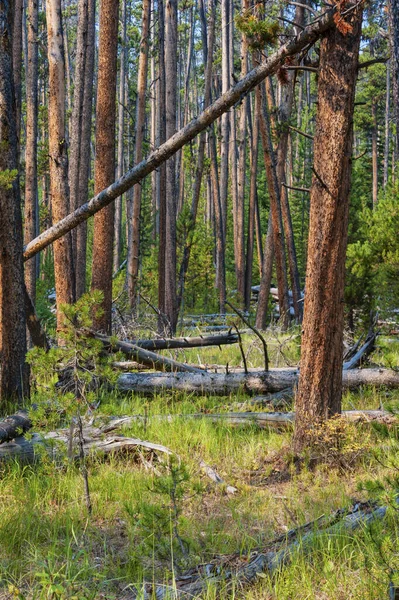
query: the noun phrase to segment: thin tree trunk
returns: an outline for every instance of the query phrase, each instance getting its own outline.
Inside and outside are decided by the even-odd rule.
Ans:
[[[38,195],[37,166],[38,107],[38,0],[28,0],[28,70],[26,80],[26,138],[25,167],[25,199],[24,222],[24,238],[25,244],[31,241],[38,234],[37,227]],[[25,270],[25,279],[27,290],[34,305],[36,298],[36,266],[37,257],[28,261]]]
[[[7,177],[6,184],[0,186],[0,399],[3,403],[7,400],[21,400],[23,395],[28,395],[25,360],[26,346],[26,326],[24,296],[24,290],[22,224],[18,172],[18,163],[16,115],[13,82],[12,28],[13,22],[13,2],[0,2],[0,149],[0,171],[3,177]]]
[[[250,190],[248,216],[248,226],[247,243],[246,262],[245,285],[245,297],[244,305],[246,310],[249,311],[251,298],[252,276],[253,257],[254,249],[255,216],[257,197],[257,167],[258,157],[259,127],[260,102],[259,93],[255,98],[255,103],[250,156]]]
[[[248,100],[246,97],[241,104],[239,116],[238,141],[238,162],[237,185],[237,205],[235,214],[233,214],[234,222],[234,237],[235,261],[238,296],[243,300],[245,293],[245,235],[244,231],[245,223],[245,185],[246,163],[246,135],[248,104]],[[248,42],[245,34],[241,35],[241,78],[245,77],[248,71]],[[249,7],[249,0],[242,0],[242,11],[244,15]]]
[[[160,313],[158,324],[159,333],[166,334],[164,318],[160,315],[165,315],[165,252],[164,252],[166,240],[166,163],[163,163],[159,170],[158,190],[159,206],[159,239],[158,262],[158,306]],[[158,129],[159,127],[158,137],[159,143],[162,144],[166,142],[166,89],[165,66],[165,25],[164,0],[158,0],[158,50],[159,70]]]
[[[65,127],[65,67],[61,4],[60,0],[48,0],[46,6],[47,31],[48,35],[49,91],[49,154],[50,176],[50,188],[53,225],[65,218],[70,210],[69,203],[68,166],[67,149]],[[62,304],[73,304],[75,293],[72,245],[72,236],[69,232],[65,237],[58,239],[54,245],[54,262],[57,316],[57,331],[62,330],[64,319],[60,308]]]
[[[124,160],[124,135],[125,103],[126,74],[127,50],[127,27],[126,0],[122,0],[121,21],[122,25],[119,80],[118,124],[118,145],[117,168],[117,177],[120,178],[124,170],[123,166]],[[113,271],[117,272],[121,261],[122,241],[121,235],[122,233],[122,196],[115,201],[115,209],[114,236],[115,240],[114,245],[114,254]],[[140,61],[141,59],[141,50],[142,46],[140,44]],[[141,94],[138,87],[138,95]],[[137,98],[137,103],[140,101]]]
[[[223,251],[225,254],[225,245],[227,221],[227,202],[228,180],[229,139],[229,120],[230,122],[229,112],[225,112],[221,118],[221,136],[220,169],[220,193],[221,215],[223,231]],[[230,86],[229,36],[230,3],[229,0],[223,0],[221,3],[221,19],[222,67],[222,94],[226,93]]]
[[[389,163],[390,137],[390,106],[391,88],[390,84],[391,80],[390,65],[390,60],[386,64],[386,94],[385,117],[385,133],[384,156],[383,186],[385,188],[388,182]]]
[[[352,144],[353,138],[353,113],[362,18],[362,7],[358,6],[351,14],[351,30],[344,35],[336,27],[327,32],[321,41],[318,92],[318,107],[314,145],[314,171],[311,192],[307,274],[301,355],[300,379],[296,399],[295,448],[298,452],[306,445],[310,428],[321,421],[341,411],[343,330],[344,326],[344,281],[348,223]]]
[[[93,99],[95,52],[95,20],[96,0],[88,0],[87,42],[86,51],[85,69],[83,102],[82,109],[82,123],[80,147],[78,197],[78,206],[82,206],[87,200],[91,166],[91,143]],[[76,228],[76,263],[75,267],[76,277],[76,299],[80,298],[86,291],[86,282],[87,224],[84,222]]]
[[[76,210],[79,205],[80,158],[81,154],[80,151],[82,127],[83,123],[82,119],[84,92],[87,42],[88,28],[88,0],[80,0],[78,3],[78,11],[77,34],[75,66],[73,106],[72,111],[70,132],[69,173],[70,203],[71,210]],[[72,235],[73,253],[75,266],[77,261],[77,232],[73,230]]]
[[[17,151],[18,161],[19,163],[20,143],[21,117],[22,89],[21,91],[22,73],[22,52],[23,38],[22,40],[23,28],[24,0],[15,0],[14,6],[13,23],[13,71],[15,106],[15,120],[17,140]]]
[[[262,274],[260,284],[260,288],[258,296],[258,300],[255,323],[256,327],[261,330],[265,330],[266,328],[267,313],[272,277],[274,257],[273,226],[272,221],[271,210],[269,214],[268,224],[263,261]]]
[[[392,81],[393,93],[394,119],[396,127],[395,152],[396,156],[398,156],[399,146],[399,0],[388,0],[389,19],[389,23],[391,54]]]
[[[268,188],[273,230],[273,243],[276,265],[277,283],[279,299],[280,317],[283,328],[287,327],[289,322],[289,306],[287,276],[285,260],[282,218],[281,213],[279,186],[277,176],[275,159],[272,145],[270,119],[264,86],[260,86],[256,91],[259,97],[261,105],[260,116],[259,120],[267,182],[268,182]]]
[[[134,163],[139,164],[143,157],[143,147],[145,120],[145,112],[148,64],[149,38],[149,31],[151,4],[151,0],[143,0],[142,19],[142,33],[140,45],[140,51],[137,84],[136,122],[135,131],[135,140]],[[142,188],[141,183],[133,187],[132,224],[131,222],[132,234],[132,240],[127,267],[127,277],[129,300],[131,308],[135,307],[137,299],[137,289],[139,270],[140,230],[140,220]]]
[[[115,137],[116,103],[117,57],[119,8],[119,0],[102,0],[100,11],[99,40],[98,77],[96,117],[95,194],[111,184],[115,176]],[[114,205],[112,204],[96,214],[94,221],[92,288],[101,290],[104,296],[102,305],[103,315],[96,320],[96,327],[107,333],[111,332],[112,324],[112,290],[113,258],[114,216]]]
[[[206,132],[202,131],[200,136],[195,177],[194,181],[189,230],[184,245],[183,256],[179,273],[178,302],[178,310],[180,310],[184,293],[185,280],[188,269],[192,243],[194,234],[203,175],[206,139]],[[211,103],[211,80],[212,74],[213,52],[215,37],[215,12],[212,0],[209,3],[209,22],[207,27],[205,12],[204,1],[200,0],[200,14],[202,29],[203,51],[203,59],[205,66],[204,99],[204,109]]]
[[[378,130],[377,111],[377,107],[375,102],[373,100],[372,107],[372,200],[374,210],[377,206],[378,202]]]
[[[177,212],[176,183],[176,159],[173,155],[166,164],[166,186],[165,190],[166,196],[165,259],[165,313],[170,325],[172,335],[176,330],[177,317],[176,262],[176,216]],[[176,132],[177,84],[177,0],[166,0],[165,25],[165,70],[166,80],[165,93],[166,103],[165,107],[166,119],[166,139],[172,137]]]

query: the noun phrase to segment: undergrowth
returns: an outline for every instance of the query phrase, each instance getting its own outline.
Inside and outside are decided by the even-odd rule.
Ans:
[[[389,507],[385,520],[349,534],[344,531],[316,538],[311,555],[302,552],[300,543],[292,561],[271,579],[260,574],[256,585],[227,591],[211,589],[204,595],[208,598],[285,599],[382,599],[388,597],[388,584],[397,579],[399,534],[396,505],[398,436],[396,428],[350,425],[334,420],[317,434],[313,448],[318,461],[304,460],[299,470],[292,461],[291,431],[279,432],[259,429],[255,424],[234,429],[226,422],[213,423],[207,418],[185,419],[177,415],[228,411],[234,402],[244,402],[245,396],[223,398],[161,393],[151,400],[134,394],[123,395],[100,388],[96,393],[97,410],[90,417],[100,421],[111,415],[137,414],[145,418],[122,429],[122,434],[162,444],[173,450],[173,459],[149,462],[136,454],[109,458],[91,457],[89,465],[92,516],[85,511],[81,476],[76,464],[43,459],[35,465],[8,464],[2,468],[0,480],[0,598],[38,599],[131,599],[144,581],[167,582],[182,573],[219,555],[226,560],[249,560],[253,551],[267,546],[270,541],[290,529],[370,498]],[[395,407],[399,402],[397,392],[365,389],[344,395],[344,408],[378,408],[381,404]],[[43,408],[36,426],[49,429],[64,424],[67,418],[59,410],[54,418]],[[201,461],[215,469],[225,483],[216,484],[204,475]],[[233,361],[230,347],[219,350],[209,349],[209,357],[214,352],[218,362]],[[46,408],[49,398],[42,389],[32,401]],[[294,338],[293,347],[285,350],[293,357],[297,351]],[[235,486],[237,493],[229,494],[226,486]],[[261,352],[258,358],[253,366],[262,364]],[[254,341],[248,336],[246,343],[250,346]],[[156,415],[171,416],[156,420]]]

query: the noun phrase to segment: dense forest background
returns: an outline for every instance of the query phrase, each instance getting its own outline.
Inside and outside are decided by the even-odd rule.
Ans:
[[[53,206],[50,182],[49,102],[63,102],[61,95],[65,94],[65,152],[62,176],[65,180],[60,217],[67,214],[132,167],[169,136],[192,120],[203,108],[248,72],[260,57],[272,51],[292,35],[292,22],[308,23],[315,18],[316,8],[282,4],[238,4],[170,3],[164,16],[162,6],[121,3],[118,15],[118,36],[115,40],[114,58],[107,66],[107,86],[115,82],[115,106],[107,106],[105,119],[115,120],[115,169],[109,169],[112,158],[98,157],[96,132],[103,126],[94,115],[101,99],[96,97],[98,66],[98,7],[65,2],[62,6],[62,32],[58,31],[58,41],[64,76],[61,90],[50,87],[48,56],[50,40],[46,22],[46,7],[33,2],[21,8],[23,56],[18,84],[20,111],[20,178],[26,243],[48,228],[59,209]],[[110,265],[104,270],[105,244],[113,244],[113,297],[125,298],[125,306],[135,313],[149,310],[141,295],[165,313],[174,331],[178,313],[213,313],[225,310],[225,297],[249,311],[252,285],[259,285],[267,246],[266,237],[270,203],[259,125],[259,112],[254,91],[181,151],[164,166],[122,196],[108,213],[106,227],[90,220],[71,237],[75,259],[63,274],[76,288],[57,292],[63,302],[79,297],[96,280],[100,287],[110,287]],[[395,101],[387,12],[381,4],[367,5],[361,46],[354,119],[353,176],[345,301],[348,324],[354,328],[354,315],[366,318],[371,309],[395,309],[397,292],[396,140]],[[267,85],[268,106],[283,207],[283,256],[286,286],[297,291],[305,288],[309,199],[313,160],[313,139],[317,106],[317,46],[279,72]],[[48,300],[54,288],[53,251],[50,247],[28,262],[28,287],[32,299],[36,299],[38,314],[50,328],[55,327]],[[104,185],[95,182],[97,160],[108,163],[108,181],[101,164]],[[271,283],[278,284],[275,271]],[[96,263],[103,265],[96,275]]]

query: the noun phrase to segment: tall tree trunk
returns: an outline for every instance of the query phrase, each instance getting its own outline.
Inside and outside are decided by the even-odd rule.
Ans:
[[[25,244],[32,240],[38,234],[37,227],[38,197],[37,164],[38,109],[38,0],[28,0],[28,70],[26,78],[26,138],[25,167],[25,199],[24,222],[24,240]],[[37,270],[36,265],[38,256],[27,262],[25,269],[25,278],[27,290],[33,304],[35,304],[36,292],[36,280]]]
[[[78,5],[77,36],[74,81],[74,92],[70,131],[69,173],[70,205],[72,210],[76,210],[79,205],[80,155],[80,147],[82,139],[81,135],[83,122],[82,119],[85,78],[86,56],[88,28],[88,0],[79,0]],[[77,232],[73,230],[72,237],[74,263],[76,266],[77,258]]]
[[[48,44],[49,81],[49,154],[50,176],[50,188],[53,224],[55,224],[66,216],[70,210],[69,202],[68,165],[65,125],[65,70],[63,36],[61,4],[60,0],[47,0],[46,9]],[[57,316],[57,330],[62,330],[64,319],[60,309],[61,304],[73,304],[75,293],[72,242],[72,237],[70,233],[54,242],[54,262]]]
[[[375,209],[378,203],[378,131],[377,108],[376,104],[373,100],[372,107],[372,196],[373,208]]]
[[[180,310],[184,293],[185,280],[188,269],[191,250],[200,196],[204,165],[206,138],[206,133],[204,130],[200,135],[198,150],[197,163],[193,188],[193,194],[190,215],[190,220],[189,229],[184,243],[183,256],[179,272],[178,301],[178,310]],[[206,22],[204,0],[200,0],[200,12],[203,47],[203,60],[205,65],[204,100],[204,109],[211,103],[211,84],[213,57],[213,53],[215,38],[215,15],[214,4],[212,0],[209,1],[209,19],[208,28]]]
[[[244,231],[245,221],[245,186],[246,164],[246,150],[247,140],[246,135],[247,121],[247,117],[249,102],[247,97],[242,101],[239,116],[238,139],[238,162],[237,185],[237,206],[234,216],[234,236],[235,262],[238,294],[241,299],[244,300],[245,290],[245,235]],[[247,74],[248,70],[248,42],[244,32],[241,37],[241,78]],[[249,0],[242,0],[242,12],[245,14],[249,7]]]
[[[229,130],[230,112],[225,112],[221,118],[220,171],[220,194],[221,214],[223,230],[223,253],[225,253],[225,245],[227,222],[227,203],[228,181],[229,138]],[[221,3],[221,19],[222,61],[222,95],[229,89],[230,85],[229,38],[230,0],[223,0]]]
[[[396,127],[396,137],[395,142],[396,152],[396,156],[398,156],[399,146],[399,0],[388,0],[389,18],[389,24],[391,53],[391,59],[393,90],[394,120]]]
[[[139,64],[138,70],[135,137],[134,164],[140,163],[143,157],[143,147],[145,120],[145,112],[148,64],[149,36],[149,31],[151,4],[151,0],[143,0],[142,19],[142,33],[140,45]],[[141,200],[142,192],[142,187],[141,183],[133,187],[133,196],[132,219],[131,227],[132,229],[132,241],[128,259],[127,274],[128,272],[128,290],[130,306],[134,309],[137,298],[137,287],[139,271],[140,229]]]
[[[166,258],[165,254],[166,234],[166,163],[163,163],[159,170],[158,188],[159,208],[159,240],[158,263],[158,308],[161,314],[158,323],[158,330],[161,334],[166,332],[165,327],[164,315],[165,311],[165,268]],[[166,141],[166,88],[165,65],[165,21],[164,0],[158,0],[158,44],[159,78],[158,121],[158,138],[160,145]]]
[[[117,177],[120,178],[124,170],[124,135],[125,103],[126,74],[127,50],[127,25],[126,0],[122,0],[121,21],[122,24],[119,81],[118,123],[118,145],[117,168]],[[121,262],[122,240],[121,236],[122,232],[122,196],[115,201],[115,213],[114,234],[115,238],[114,245],[114,258],[113,269],[116,273]],[[141,59],[141,51],[142,45],[140,45],[140,61]],[[140,94],[138,81],[138,95]]]
[[[82,122],[80,148],[78,195],[78,206],[84,204],[87,200],[91,166],[91,142],[92,120],[95,53],[95,20],[96,0],[88,0],[88,13],[86,47],[86,53],[84,83],[84,90],[82,110]],[[86,257],[87,235],[87,224],[84,222],[77,227],[76,232],[76,263],[75,267],[76,279],[76,299],[80,298],[86,291]]]
[[[280,133],[278,142],[277,153],[277,175],[279,184],[282,218],[287,250],[289,270],[293,297],[293,303],[295,316],[298,321],[302,321],[302,309],[300,283],[295,244],[287,189],[284,184],[286,183],[286,167],[288,150],[289,132],[289,123],[291,116],[294,97],[294,93],[295,75],[293,71],[287,73],[287,85],[281,85],[281,100],[278,107],[279,123],[279,129]],[[294,30],[297,35],[304,23],[304,6],[297,6],[295,13],[295,23],[299,24]]]
[[[0,398],[2,402],[9,399],[20,400],[24,394],[28,394],[25,363],[26,343],[26,328],[24,292],[22,225],[18,173],[16,116],[13,86],[13,49],[12,44],[13,2],[3,1],[0,4],[0,148],[0,171],[4,179],[0,186]]]
[[[249,311],[251,298],[252,277],[252,273],[254,246],[255,220],[255,214],[257,198],[257,170],[258,154],[259,132],[259,116],[260,110],[259,95],[255,97],[255,103],[252,133],[250,159],[250,189],[248,215],[248,225],[247,244],[246,261],[245,284],[245,292],[244,305],[246,310]]]
[[[176,162],[175,157],[171,157],[166,164],[166,212],[165,245],[165,313],[170,325],[171,333],[175,332],[177,320],[176,259],[176,215],[177,211],[176,184]],[[166,138],[170,138],[176,131],[177,85],[177,0],[166,0],[165,25],[165,65],[166,85],[165,89],[166,105]]]
[[[112,183],[115,176],[115,136],[116,102],[117,56],[119,9],[119,0],[102,0],[100,11],[97,98],[96,117],[95,194]],[[105,208],[95,215],[94,222],[92,289],[100,289],[103,293],[103,315],[96,320],[96,327],[107,333],[111,332],[112,322],[112,290],[113,258],[114,216],[114,204]]]
[[[341,411],[343,334],[344,320],[344,283],[348,222],[353,126],[353,113],[362,17],[362,9],[359,5],[350,15],[352,30],[344,34],[334,27],[321,40],[318,92],[318,107],[314,145],[314,172],[311,190],[307,273],[299,385],[296,400],[296,415],[294,439],[295,449],[299,451],[306,445],[309,432],[316,424]]]
[[[385,128],[384,151],[384,162],[383,179],[383,183],[384,189],[388,182],[389,161],[390,139],[390,111],[391,89],[391,77],[390,60],[386,64],[386,92],[385,115]]]
[[[22,91],[21,83],[22,81],[22,65],[23,43],[24,0],[15,0],[14,7],[13,36],[13,74],[14,86],[15,108],[15,119],[17,139],[17,149],[18,161],[19,163],[20,141],[21,119]]]
[[[287,327],[289,322],[289,304],[287,278],[284,245],[283,228],[281,211],[279,187],[276,169],[276,163],[273,148],[269,111],[266,98],[266,94],[264,86],[260,86],[256,91],[260,99],[261,107],[259,123],[263,149],[263,153],[267,180],[273,229],[273,243],[276,266],[277,282],[279,301],[280,317],[283,328]]]

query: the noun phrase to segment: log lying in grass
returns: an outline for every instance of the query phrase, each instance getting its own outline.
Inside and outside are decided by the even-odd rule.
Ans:
[[[156,369],[157,368],[166,371],[181,371],[188,372],[191,374],[201,374],[202,370],[198,368],[191,366],[157,354],[153,352],[143,349],[132,343],[120,341],[113,341],[110,337],[96,333],[92,333],[92,335],[103,343],[105,347],[111,347],[118,351],[122,352],[126,356],[150,368]]]
[[[41,435],[36,433],[32,434],[28,439],[22,436],[9,437],[9,441],[0,445],[0,463],[15,460],[29,464],[34,463],[43,451],[56,461],[60,454],[60,446],[67,448],[69,443],[69,428]],[[147,453],[172,455],[173,451],[162,445],[153,443],[136,438],[132,438],[118,435],[104,436],[102,430],[94,427],[85,427],[83,430],[84,444],[83,448],[85,455],[89,456],[95,454],[105,455],[122,453],[127,454]],[[112,432],[115,428],[110,425],[107,432]],[[30,428],[26,424],[26,429]],[[0,425],[3,426],[4,420]]]
[[[162,600],[166,598],[190,598],[197,597],[205,593],[210,586],[214,595],[217,589],[223,586],[224,594],[234,587],[240,587],[258,582],[263,574],[272,576],[282,568],[288,565],[300,550],[302,556],[310,554],[315,546],[318,536],[333,537],[345,535],[350,536],[356,529],[366,526],[375,521],[381,520],[386,516],[387,506],[377,507],[370,503],[356,503],[352,509],[346,511],[342,510],[337,511],[328,518],[321,518],[314,522],[290,531],[284,536],[270,542],[267,547],[260,551],[249,561],[243,559],[238,566],[236,556],[232,562],[227,556],[225,561],[219,557],[213,563],[203,564],[191,569],[188,573],[174,579],[173,585],[157,585],[153,586],[149,584],[145,586],[145,591],[149,594],[154,590],[157,600]],[[231,568],[231,563],[237,566]]]
[[[295,412],[290,412],[228,412],[224,413],[200,413],[168,415],[153,415],[145,417],[142,415],[129,415],[113,418],[107,423],[101,427],[102,433],[107,434],[112,431],[138,423],[157,421],[171,421],[175,419],[189,420],[190,419],[204,419],[232,426],[237,426],[256,425],[261,428],[282,430],[290,428],[293,426],[295,419]],[[392,414],[382,410],[353,410],[342,412],[342,417],[349,421],[357,423],[367,423],[371,422],[376,423],[387,424],[398,423],[397,418]]]
[[[225,334],[205,336],[189,337],[181,337],[169,339],[139,340],[131,342],[141,348],[146,350],[153,351],[168,349],[178,349],[227,345],[237,343],[238,339],[238,335],[234,333],[229,332]]]
[[[267,372],[263,371],[250,371],[247,375],[243,372],[237,373],[211,373],[207,372],[193,373],[130,373],[122,374],[118,380],[118,388],[122,391],[134,391],[140,394],[147,395],[158,394],[161,390],[191,393],[199,395],[208,395],[223,396],[243,392],[250,395],[257,394],[275,393],[295,386],[298,381],[299,371],[295,368],[283,368],[281,369],[272,369]],[[343,387],[347,389],[354,389],[364,385],[394,387],[399,387],[399,372],[387,369],[375,368],[344,370],[343,375]]]
[[[3,444],[15,438],[20,436],[31,428],[32,424],[28,416],[27,412],[22,410],[0,421],[0,444]]]

